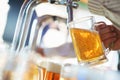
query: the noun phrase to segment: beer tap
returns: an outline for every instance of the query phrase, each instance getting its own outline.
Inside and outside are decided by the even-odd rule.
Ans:
[[[77,1],[75,0],[77,2],[75,3],[74,4],[72,0],[59,0],[61,1],[57,0],[48,0],[50,1],[44,0],[25,0],[25,2],[24,2],[22,7],[21,8],[18,19],[15,32],[13,41],[12,46],[12,50],[14,50],[18,52],[23,48],[24,48],[26,40],[27,37],[30,24],[30,22],[33,12],[34,8],[39,4],[46,2],[49,2],[53,4],[53,3],[56,4],[65,5],[67,6],[68,18],[68,22],[69,22],[73,20],[73,13],[72,9],[73,7],[76,8],[78,7]],[[39,28],[39,24],[38,23],[36,29],[37,29]],[[35,40],[37,40],[36,37],[37,39],[37,35],[34,39]],[[20,30],[22,32],[20,35]],[[34,44],[36,41],[33,41]],[[20,36],[20,40],[18,37]],[[38,35],[38,32],[37,33]]]
[[[25,39],[26,38],[22,39],[21,38],[27,36],[27,31],[25,34],[24,30],[29,31],[27,30],[27,26],[31,25],[30,24],[30,20],[33,12],[33,7],[39,3],[39,1],[37,0],[25,0],[21,8],[18,18],[17,22],[14,36],[12,44],[12,46],[11,50],[15,50],[16,51],[17,50],[19,46],[22,46],[19,44],[23,43],[24,44]],[[22,31],[21,35],[20,32],[20,31]],[[19,38],[19,36],[20,37],[20,41]]]
[[[68,18],[68,22],[69,22],[73,20],[73,15],[72,4],[72,0],[67,0],[67,8]]]

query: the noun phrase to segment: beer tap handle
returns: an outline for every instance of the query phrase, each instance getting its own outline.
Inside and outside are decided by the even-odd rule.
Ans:
[[[68,19],[68,23],[72,21],[73,19],[73,13],[72,4],[72,0],[67,0],[67,7]]]

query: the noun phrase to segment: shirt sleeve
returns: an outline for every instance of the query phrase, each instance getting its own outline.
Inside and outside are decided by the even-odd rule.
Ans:
[[[110,20],[114,25],[114,26],[120,30],[120,7],[119,9],[120,5],[120,0],[88,0],[88,7],[90,11],[90,12],[95,14],[104,16]]]

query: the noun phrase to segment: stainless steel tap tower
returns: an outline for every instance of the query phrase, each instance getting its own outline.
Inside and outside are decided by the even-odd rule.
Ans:
[[[15,32],[12,45],[12,50],[14,50],[18,52],[23,48],[24,48],[26,40],[28,33],[29,27],[30,29],[29,25],[30,27],[30,22],[33,12],[34,8],[39,4],[46,2],[50,2],[51,4],[64,5],[65,5],[67,9],[68,17],[67,22],[69,22],[73,20],[73,11],[72,9],[73,7],[76,8],[78,7],[77,2],[79,1],[75,0],[48,0],[50,1],[44,0],[25,0],[25,1],[22,6],[19,14],[18,19],[16,26]],[[36,30],[35,28],[37,35],[34,36],[34,40],[31,47],[33,50],[35,47],[36,39],[38,34],[39,24],[36,25]],[[20,39],[18,38],[20,35]],[[19,33],[22,32],[21,34]]]

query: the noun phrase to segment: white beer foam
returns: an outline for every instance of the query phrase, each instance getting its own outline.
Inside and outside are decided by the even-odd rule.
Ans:
[[[57,63],[49,62],[47,64],[47,71],[49,72],[60,73],[61,69],[61,65]]]

